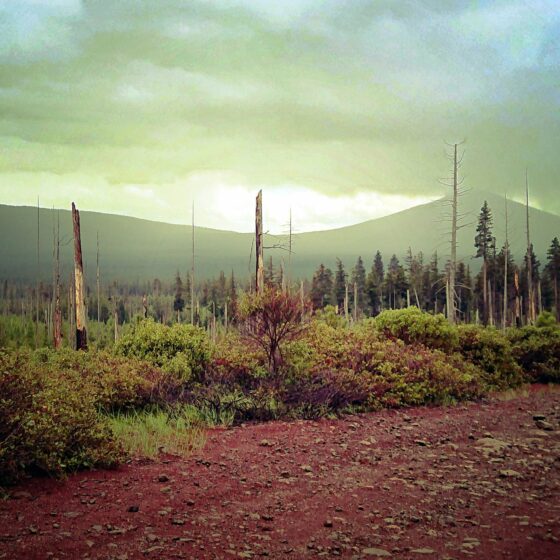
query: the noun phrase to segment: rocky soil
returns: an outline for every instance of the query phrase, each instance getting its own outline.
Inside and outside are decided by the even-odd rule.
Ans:
[[[335,420],[280,422],[209,431],[207,446],[189,459],[166,456],[158,462],[133,461],[117,470],[80,473],[63,481],[33,479],[11,491],[11,498],[0,502],[0,559],[131,559],[298,558],[499,559],[560,559],[560,391],[536,387],[528,395],[446,408],[423,408],[367,414]]]

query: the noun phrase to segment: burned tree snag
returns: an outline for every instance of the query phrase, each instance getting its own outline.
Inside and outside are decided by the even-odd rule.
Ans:
[[[56,244],[55,265],[54,307],[54,313],[53,322],[54,324],[53,341],[55,349],[59,349],[61,347],[62,339],[62,315],[60,297],[60,216],[58,212],[57,217]]]
[[[262,190],[260,190],[256,198],[256,214],[255,218],[256,234],[255,240],[256,256],[256,283],[255,285],[257,293],[262,293],[264,286],[264,262],[263,239],[262,201]]]
[[[74,203],[72,203],[73,233],[74,231],[74,269],[76,328],[76,350],[87,350],[87,335],[86,322],[85,299],[83,265],[81,241],[80,220],[79,212],[76,208]]]

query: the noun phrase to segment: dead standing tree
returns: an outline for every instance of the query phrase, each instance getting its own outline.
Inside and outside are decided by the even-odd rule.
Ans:
[[[467,191],[463,186],[464,179],[459,177],[459,170],[462,165],[464,154],[458,155],[458,146],[464,142],[452,144],[453,154],[447,156],[453,163],[452,178],[440,182],[446,186],[452,189],[450,198],[444,202],[450,206],[451,212],[446,218],[450,219],[451,224],[450,239],[450,259],[447,272],[446,285],[446,311],[449,322],[454,325],[457,321],[456,292],[457,249],[457,231],[469,224],[460,224],[466,215],[459,213],[458,208],[459,197]]]
[[[81,241],[80,216],[74,203],[72,203],[73,232],[74,234],[74,273],[75,295],[76,333],[76,350],[87,350],[87,334],[86,321],[85,298],[82,250]]]
[[[262,202],[262,190],[260,190],[256,198],[256,210],[255,221],[256,233],[255,238],[256,260],[256,275],[255,288],[257,293],[262,294],[264,287],[264,259],[263,236],[263,225]]]

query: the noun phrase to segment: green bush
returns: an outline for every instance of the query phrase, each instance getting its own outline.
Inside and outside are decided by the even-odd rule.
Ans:
[[[451,325],[442,314],[433,315],[422,311],[415,307],[409,307],[404,309],[384,311],[375,318],[365,322],[366,326],[371,325],[386,337],[392,339],[398,339],[408,344],[418,343],[432,349],[441,350],[445,352],[452,352],[456,350],[458,342],[458,336],[456,328]]]
[[[192,325],[178,324],[167,326],[148,319],[139,322],[125,335],[117,343],[115,350],[118,355],[145,360],[167,372],[174,374],[184,382],[200,381],[210,358],[210,347],[208,339],[204,331]]]
[[[143,408],[150,405],[163,405],[177,397],[182,389],[175,377],[146,362],[133,358],[115,356],[107,352],[77,352],[69,349],[53,350],[42,348],[30,354],[28,359],[41,368],[47,375],[70,374],[78,373],[83,385],[87,385],[98,409],[105,412]]]
[[[514,357],[510,341],[503,333],[492,327],[483,327],[475,325],[462,325],[458,327],[459,341],[458,349],[462,356],[471,363],[477,366],[485,373],[484,380],[490,389],[506,389],[518,386],[524,381],[523,371]]]
[[[119,446],[114,440],[108,422],[98,414],[95,393],[78,372],[70,370],[58,370],[33,359],[27,352],[0,353],[0,457],[0,483],[15,482],[26,473],[37,472],[58,475],[68,471],[97,466],[114,466],[124,457]]]
[[[521,367],[530,377],[533,382],[560,382],[560,327],[546,327],[526,326],[519,329],[510,329],[507,334],[512,346],[513,356]]]

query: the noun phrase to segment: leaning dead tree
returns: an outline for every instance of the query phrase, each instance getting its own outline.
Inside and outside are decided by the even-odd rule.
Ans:
[[[260,190],[256,198],[256,210],[255,223],[256,233],[255,237],[256,263],[256,273],[255,288],[257,293],[262,293],[264,286],[264,259],[263,236],[262,190]]]
[[[74,203],[72,203],[73,232],[74,234],[74,275],[76,330],[76,350],[87,350],[87,335],[86,320],[85,297],[82,250],[81,241],[80,216],[78,211]]]

